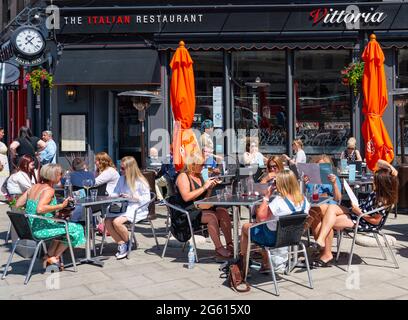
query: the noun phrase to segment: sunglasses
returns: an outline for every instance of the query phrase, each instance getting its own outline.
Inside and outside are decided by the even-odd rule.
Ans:
[[[276,165],[271,165],[267,167],[269,168],[267,169],[271,169],[275,170],[279,167]]]

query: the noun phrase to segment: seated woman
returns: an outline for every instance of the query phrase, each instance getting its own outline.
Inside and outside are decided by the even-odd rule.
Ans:
[[[204,183],[201,172],[204,164],[204,159],[199,155],[195,155],[188,158],[183,172],[178,175],[176,182],[176,186],[183,202],[179,204],[186,210],[190,212],[190,218],[193,226],[197,226],[201,224],[207,224],[209,235],[214,243],[217,256],[221,258],[227,258],[231,257],[233,251],[232,236],[231,230],[232,226],[228,211],[224,208],[196,208],[194,202],[202,199],[211,195],[212,189],[218,184],[217,180],[210,178]],[[223,247],[220,237],[220,227],[226,240],[227,248]]]
[[[347,149],[344,150],[341,154],[340,159],[346,159],[347,161],[347,163],[349,163],[357,161],[362,161],[362,158],[360,153],[356,148],[356,139],[353,137],[352,137],[348,139],[347,144]]]
[[[19,159],[17,171],[10,175],[7,181],[7,190],[10,195],[21,195],[32,186],[37,183],[37,173],[35,167],[35,160],[29,155],[24,155]]]
[[[243,155],[244,166],[245,165],[257,165],[262,168],[265,164],[265,160],[267,160],[267,158],[262,155],[263,154],[259,152],[258,143],[258,142],[250,138],[247,138],[246,148],[246,152]]]
[[[273,192],[273,187],[268,188],[267,194],[264,196],[262,204],[259,207],[256,214],[256,222],[271,221],[266,224],[251,229],[251,240],[257,244],[274,247],[276,240],[276,235],[277,221],[280,216],[289,215],[296,212],[302,211],[307,214],[310,208],[310,204],[300,191],[299,184],[294,173],[290,170],[284,170],[276,175],[276,188],[279,194],[270,202],[270,198]],[[247,223],[243,225],[240,243],[241,249],[241,258],[245,267],[248,245],[248,232],[253,223]],[[266,252],[262,252],[263,260],[261,271],[266,271],[270,270],[269,262]]]
[[[383,160],[379,160],[377,167],[379,168],[374,175],[374,186],[373,190],[365,200],[361,201],[360,205],[353,204],[351,208],[347,208],[343,206],[330,206],[323,218],[321,227],[318,234],[316,241],[317,246],[323,247],[330,247],[326,254],[321,256],[315,263],[318,266],[325,267],[329,265],[333,258],[331,250],[333,235],[333,229],[338,230],[342,230],[345,228],[354,228],[357,221],[358,216],[362,214],[373,210],[380,207],[396,204],[398,200],[398,185],[397,170]],[[386,209],[367,216],[360,219],[358,228],[361,230],[370,230],[380,228],[385,222],[387,214]]]
[[[121,165],[120,167],[122,175],[119,180],[111,196],[120,196],[129,199],[129,203],[125,213],[117,214],[108,212],[105,219],[105,224],[109,233],[118,245],[118,250],[116,257],[118,260],[127,257],[131,243],[129,239],[129,233],[127,228],[124,224],[129,222],[133,222],[136,208],[150,201],[150,187],[148,182],[141,172],[134,157],[128,156],[121,159]],[[136,222],[146,219],[149,211],[148,205],[144,209],[137,213],[135,221]]]
[[[278,156],[271,156],[267,161],[266,165],[267,169],[267,173],[262,177],[260,182],[263,183],[268,183],[271,181],[275,181],[278,173],[283,171],[284,167],[280,157]]]
[[[118,182],[120,176],[115,167],[112,160],[109,155],[105,152],[101,152],[96,154],[95,159],[95,164],[97,169],[95,176],[95,187],[105,184],[107,184],[106,188],[106,192],[110,195],[112,194]]]
[[[16,207],[19,208],[25,206],[27,213],[33,215],[43,215],[47,217],[53,217],[56,211],[64,209],[68,205],[70,198],[65,199],[61,204],[57,204],[55,193],[53,186],[59,183],[62,175],[62,169],[60,165],[56,164],[49,164],[42,167],[40,171],[40,177],[41,181],[33,186],[28,190],[17,200]],[[46,239],[51,236],[66,235],[65,225],[60,223],[46,220],[36,219],[30,219],[32,231],[34,236],[39,239]],[[47,265],[56,264],[62,271],[63,267],[60,261],[60,257],[68,247],[66,238],[64,241],[54,240],[48,249],[48,254],[44,258],[44,269]],[[75,247],[85,244],[84,230],[81,225],[74,223],[68,223],[68,230],[72,246]]]

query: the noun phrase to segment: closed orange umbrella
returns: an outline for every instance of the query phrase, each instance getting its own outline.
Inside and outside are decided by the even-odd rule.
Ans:
[[[193,69],[193,61],[183,41],[180,41],[179,45],[171,61],[170,66],[172,70],[172,74],[170,92],[170,99],[175,122],[173,134],[173,159],[177,171],[183,168],[186,156],[196,152],[200,152],[199,146],[196,138],[191,128],[193,121],[195,110],[195,83]]]
[[[384,54],[379,44],[376,40],[376,37],[373,33],[370,37],[370,41],[363,52],[362,57],[365,63],[364,68],[363,80],[362,82],[364,98],[363,103],[363,114],[366,116],[362,126],[362,132],[365,143],[365,147],[367,167],[371,170],[376,170],[376,163],[380,158],[390,163],[394,157],[393,146],[383,121],[382,116],[388,104],[388,95],[387,91],[384,67]]]

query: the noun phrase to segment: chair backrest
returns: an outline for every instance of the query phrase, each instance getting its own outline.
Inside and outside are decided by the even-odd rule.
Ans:
[[[308,215],[304,213],[298,213],[285,216],[280,216],[277,225],[276,243],[275,248],[288,246],[295,245],[299,243],[304,232],[304,226]]]
[[[152,220],[156,219],[156,217],[155,210],[150,210],[150,208],[155,206],[154,204],[156,200],[156,194],[154,192],[150,192],[151,199],[148,204],[149,211],[148,216],[150,220]]]
[[[385,209],[386,213],[384,217],[380,222],[378,226],[376,226],[375,230],[381,230],[384,226],[388,218],[389,214],[392,210],[394,207],[394,205],[388,205],[390,206],[386,206]]]
[[[7,211],[7,214],[20,240],[36,240],[33,236],[28,216],[26,215],[24,211],[20,211],[15,210],[11,211]]]
[[[178,241],[182,242],[186,242],[191,239],[192,232],[189,225],[188,221],[188,217],[189,213],[187,211],[180,207],[179,194],[174,194],[176,195],[171,196],[164,200],[164,202],[167,208],[170,219],[170,230],[172,234]]]
[[[152,192],[155,193],[155,179],[156,175],[155,171],[149,170],[143,170],[143,172],[142,173],[147,180],[149,184],[151,193]],[[151,220],[156,219],[155,208],[154,202],[152,202],[149,206],[149,216]]]
[[[106,194],[107,183],[100,185],[99,186],[90,188],[90,190],[95,189],[98,191],[97,195],[100,196],[105,196]]]

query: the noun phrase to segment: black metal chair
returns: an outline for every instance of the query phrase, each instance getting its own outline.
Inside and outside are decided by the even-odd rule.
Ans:
[[[195,241],[194,235],[199,234],[206,230],[207,228],[203,226],[200,230],[194,230],[191,221],[189,212],[180,207],[176,205],[171,203],[173,198],[174,197],[169,197],[164,200],[164,205],[165,203],[168,212],[167,217],[166,227],[167,231],[167,237],[166,241],[161,257],[164,258],[170,238],[172,234],[170,226],[171,224],[171,213],[181,213],[182,215],[186,215],[188,223],[191,236],[191,239],[194,250],[196,262],[199,262],[197,251],[197,247]],[[183,251],[189,241],[189,240],[184,242]]]
[[[387,260],[387,257],[379,239],[378,235],[381,235],[383,237],[385,245],[388,249],[397,270],[399,267],[398,263],[390,245],[385,235],[382,231],[387,219],[389,214],[394,206],[390,205],[391,206],[384,206],[360,215],[358,216],[357,221],[354,228],[348,228],[338,231],[338,248],[336,256],[336,261],[338,261],[340,254],[340,248],[342,239],[344,233],[353,234],[352,238],[353,238],[348,261],[347,271],[349,271],[351,265],[352,259],[354,252],[354,248],[357,234],[368,234],[372,233],[379,247],[382,254],[384,260]],[[382,211],[382,210],[386,210],[386,215],[382,224],[378,228],[374,228],[365,230],[359,230],[358,228],[360,219],[368,215]]]
[[[72,245],[70,239],[68,229],[68,225],[67,221],[61,219],[51,218],[35,215],[29,215],[22,211],[8,211],[7,213],[14,228],[18,236],[18,238],[13,246],[12,251],[10,255],[2,276],[3,281],[4,280],[16,249],[18,245],[21,240],[31,240],[36,242],[37,244],[25,279],[24,284],[28,283],[31,276],[32,269],[34,265],[35,260],[39,252],[41,245],[46,251],[45,243],[51,240],[60,239],[63,237],[66,237],[71,256],[72,262],[74,267],[74,271],[77,272],[77,269]],[[52,221],[64,224],[65,229],[66,233],[62,236],[61,235],[44,239],[37,239],[32,233],[29,219],[38,219]]]
[[[154,213],[152,216],[152,211],[149,210],[149,212],[147,218],[143,220],[136,222],[135,221],[137,213],[154,204],[155,199],[156,201],[156,197],[155,193],[151,192],[150,191],[151,198],[149,201],[135,209],[135,213],[133,222],[127,224],[128,229],[131,234],[130,233],[130,238],[136,250],[138,246],[136,236],[134,231],[136,223],[137,224],[142,224],[149,223],[151,227],[152,233],[156,243],[156,246],[159,247],[159,245],[156,234],[154,226],[152,220],[156,219],[156,217]],[[105,241],[106,239],[106,228],[104,228],[100,250],[100,255],[102,255]],[[128,254],[130,253],[131,248],[129,245],[128,249],[129,253]]]
[[[305,246],[301,241],[304,230],[305,223],[308,215],[303,213],[298,213],[285,216],[280,216],[277,223],[276,236],[276,241],[275,246],[271,247],[260,245],[267,252],[275,289],[275,294],[279,296],[279,291],[274,268],[272,260],[273,250],[278,248],[287,247],[296,247],[296,250],[289,250],[288,254],[297,256],[299,253],[303,253],[305,258],[305,262],[307,270],[310,288],[313,289],[313,285],[308,258]],[[251,236],[251,228],[269,223],[271,221],[264,221],[253,225],[249,228],[248,235],[248,248],[245,269],[245,277],[247,276],[249,267]],[[287,268],[288,272],[290,272],[290,264]],[[300,246],[301,250],[298,250]]]

